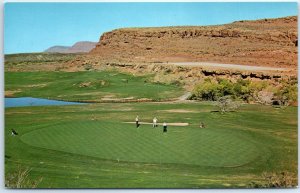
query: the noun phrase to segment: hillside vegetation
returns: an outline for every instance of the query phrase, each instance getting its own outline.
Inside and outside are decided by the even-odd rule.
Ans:
[[[64,67],[68,61],[75,59],[78,54],[73,54],[51,53],[24,53],[22,54],[11,54],[5,55],[4,59],[4,63],[5,71],[54,71]]]

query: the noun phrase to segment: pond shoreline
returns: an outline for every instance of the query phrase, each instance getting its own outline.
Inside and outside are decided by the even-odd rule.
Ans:
[[[183,102],[183,100],[177,99],[179,98],[166,99],[148,99],[144,98],[140,99],[119,99],[99,100],[68,100],[52,98],[45,98],[25,97],[16,97],[8,96],[10,97],[5,96],[5,102],[5,108],[17,107],[34,106],[52,106],[73,105],[91,104],[102,103],[139,103],[144,102],[157,103],[172,102],[176,102],[180,101]],[[10,100],[16,99],[14,100],[31,100],[34,102],[26,101],[28,102],[23,102],[23,104],[19,104],[18,102],[14,102],[18,104],[12,105],[6,104],[10,102],[7,102],[6,100]],[[36,103],[35,99],[36,100],[44,100],[40,105],[39,102]],[[48,105],[47,101],[51,101],[50,105],[49,103]]]
[[[6,108],[17,107],[36,106],[54,106],[71,105],[77,105],[86,104],[84,103],[74,102],[57,100],[47,99],[42,98],[26,97],[6,97],[4,98],[5,102],[4,107]]]
[[[179,100],[178,98],[164,99],[149,99],[145,98],[137,99],[113,99],[95,100],[71,100],[52,98],[45,98],[27,97],[21,97],[5,96],[6,99],[10,98],[11,99],[26,98],[30,98],[41,99],[57,101],[64,102],[80,103],[84,104],[99,103],[127,103],[144,102],[174,102]]]

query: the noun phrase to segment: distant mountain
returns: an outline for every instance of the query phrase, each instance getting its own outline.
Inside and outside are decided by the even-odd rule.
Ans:
[[[47,49],[43,52],[60,53],[85,53],[91,51],[96,46],[96,42],[84,41],[79,41],[81,42],[76,42],[75,44],[70,47],[71,46],[54,46]]]
[[[52,47],[51,47],[45,50],[44,52],[59,53],[67,53],[68,52],[68,48],[69,49],[72,47],[64,46],[54,46]]]
[[[80,42],[75,43],[71,48],[70,46],[69,52],[72,53],[87,52],[91,51],[96,46],[97,42],[82,41]]]

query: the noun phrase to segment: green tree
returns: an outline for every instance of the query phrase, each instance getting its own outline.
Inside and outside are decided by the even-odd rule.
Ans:
[[[239,98],[247,102],[249,102],[251,97],[251,92],[249,87],[250,83],[250,80],[238,79],[236,83],[235,82],[234,87],[233,89],[235,94],[234,95]]]
[[[213,82],[210,80],[206,80],[201,84],[199,84],[194,88],[193,93],[196,97],[197,98],[204,100],[207,100],[216,101],[218,97],[219,93],[219,87],[218,83]]]
[[[275,93],[275,99],[279,101],[280,101],[280,105],[285,106],[287,106],[291,104],[292,103],[297,101],[297,83],[285,81],[282,81],[280,85],[280,86]]]
[[[226,79],[218,79],[219,86],[218,88],[218,92],[220,97],[230,95],[234,95],[234,84],[230,81]]]

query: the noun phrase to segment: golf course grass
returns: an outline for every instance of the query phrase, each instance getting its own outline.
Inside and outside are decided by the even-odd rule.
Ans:
[[[136,162],[155,163],[167,163],[190,164],[204,166],[211,166],[230,167],[244,165],[254,160],[260,155],[254,143],[251,143],[251,139],[244,136],[240,137],[237,133],[229,133],[223,130],[207,129],[196,129],[173,127],[166,133],[162,134],[162,128],[157,128],[153,129],[150,124],[142,126],[137,129],[132,125],[122,123],[96,122],[91,121],[87,122],[75,122],[65,123],[44,128],[26,134],[21,137],[22,141],[32,146],[95,157],[113,160]]]
[[[264,181],[261,174],[265,172],[297,172],[297,107],[290,107],[279,109],[268,106],[244,104],[238,111],[222,114],[216,111],[217,107],[213,103],[207,102],[192,102],[188,103],[117,103],[91,104],[76,106],[48,106],[5,108],[5,174],[9,175],[20,167],[31,169],[29,178],[33,180],[42,177],[42,181],[37,186],[41,188],[197,188],[248,187],[250,182]],[[134,124],[124,122],[133,122],[137,114],[142,122],[150,122],[155,115],[160,123],[165,121],[169,124],[167,133],[162,133],[162,125],[155,128],[150,125],[142,125],[137,129]],[[188,123],[188,126],[171,126],[171,123]],[[20,135],[11,136],[11,129],[15,129]],[[205,122],[205,128],[199,128],[199,121]]]
[[[183,90],[176,85],[169,85],[158,83],[153,83],[151,80],[151,76],[139,76],[139,77],[114,71],[87,71],[83,72],[5,72],[5,91],[12,93],[14,97],[26,97],[46,98],[71,101],[96,101],[118,99],[149,99],[156,100],[177,98],[183,94]]]

